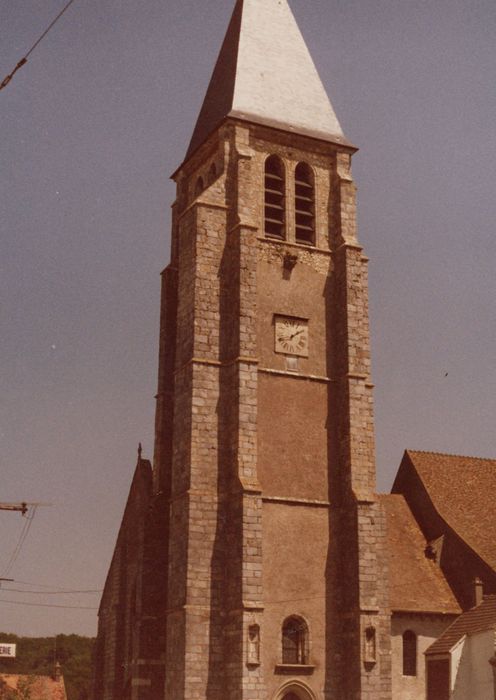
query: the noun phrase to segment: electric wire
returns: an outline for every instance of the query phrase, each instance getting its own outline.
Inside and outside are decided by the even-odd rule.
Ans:
[[[2,578],[7,576],[10,570],[12,562],[18,551],[19,546],[23,539],[29,522],[28,520],[24,520],[22,529],[18,539],[15,547],[9,558],[5,567],[2,571]]]
[[[0,90],[6,87],[10,82],[18,70],[27,63],[27,60],[30,55],[45,37],[52,28],[75,0],[69,0],[69,1],[50,24],[28,51],[25,55],[17,64],[10,74],[8,74],[0,84]]]
[[[0,598],[0,603],[6,603],[16,605],[35,607],[59,608],[64,609],[94,610],[98,610],[98,607],[86,606],[64,605],[52,604],[40,603],[36,603],[17,601]]]
[[[86,590],[67,590],[37,591],[27,590],[12,588],[7,588],[1,587],[1,592],[14,592],[24,594],[51,595],[57,595],[80,594],[95,594],[102,593],[102,589]]]
[[[48,589],[57,592],[64,592],[62,591],[66,589],[61,589],[56,586],[52,585],[46,585],[39,583],[28,582],[15,579],[15,584],[19,585],[35,587]]]
[[[2,577],[6,577],[11,571],[21,552],[23,546],[29,533],[33,521],[36,514],[37,506],[35,505],[32,509],[32,514],[30,517],[29,515],[25,516],[25,522],[20,535],[16,546],[2,574]]]
[[[34,518],[36,513],[36,506],[34,506],[32,511],[32,515],[30,517],[29,515],[25,516],[25,521],[17,544],[8,562],[4,571],[3,576],[7,576],[10,572],[17,559],[19,556],[25,541],[28,535]]]

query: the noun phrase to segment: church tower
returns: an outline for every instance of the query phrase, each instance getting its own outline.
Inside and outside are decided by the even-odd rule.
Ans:
[[[165,560],[161,594],[165,663],[164,700],[390,700],[390,637],[384,554],[385,518],[376,497],[372,389],[370,367],[366,258],[357,238],[351,159],[356,150],[345,138],[286,0],[238,0],[183,164],[174,175],[178,193],[173,209],[171,262],[163,273],[160,352],[153,487],[163,507],[162,547]]]

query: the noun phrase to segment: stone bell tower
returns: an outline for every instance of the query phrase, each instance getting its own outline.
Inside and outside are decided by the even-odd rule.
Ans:
[[[159,384],[157,401],[154,488],[168,507],[163,539],[168,561],[164,583],[165,700],[390,700],[390,644],[384,549],[385,518],[376,499],[372,387],[370,369],[366,258],[357,239],[351,157],[357,151],[345,138],[286,0],[238,0],[183,164],[174,175],[178,195],[174,205],[171,261],[163,274]]]

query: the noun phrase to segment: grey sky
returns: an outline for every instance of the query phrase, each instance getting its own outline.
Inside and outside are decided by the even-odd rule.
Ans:
[[[11,573],[17,580],[56,589],[99,589],[103,586],[141,439],[146,456],[152,455],[159,305],[159,273],[168,260],[169,210],[174,190],[168,178],[184,155],[233,5],[233,0],[76,0],[8,87],[0,93],[0,217],[1,235],[0,278],[1,400],[0,409],[0,501],[29,500],[54,503],[37,511],[29,536]],[[491,0],[289,0],[347,137],[362,148],[353,161],[359,188],[359,236],[371,260],[370,285],[379,488],[388,489],[405,447],[495,457],[496,397],[495,347],[496,171],[496,3]],[[6,583],[0,593],[0,629],[26,634],[96,633],[96,611],[33,607],[1,602],[5,600],[97,607],[98,595],[22,595],[5,589],[28,587]],[[8,73],[63,6],[66,0],[0,0],[0,80]],[[20,515],[1,512],[0,576],[23,526]]]

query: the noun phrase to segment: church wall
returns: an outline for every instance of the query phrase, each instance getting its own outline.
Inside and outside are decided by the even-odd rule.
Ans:
[[[263,139],[266,129],[257,129],[251,143],[255,151],[254,159],[261,184],[258,195],[260,205],[255,209],[259,231],[263,232],[263,175],[265,157],[276,153],[284,162],[286,181],[287,217],[287,242],[272,241],[262,236],[258,237],[257,304],[257,326],[259,365],[258,422],[258,475],[264,494],[328,501],[328,449],[329,435],[328,412],[329,370],[331,359],[331,341],[329,335],[329,311],[331,259],[328,237],[329,227],[330,170],[333,163],[332,157],[324,157],[313,143],[314,152],[306,148],[305,139],[294,137],[289,141],[286,135],[281,135],[281,143]],[[294,198],[294,173],[298,162],[306,162],[312,167],[315,177],[315,204],[317,244],[315,248],[294,243],[294,216],[291,204]],[[288,371],[286,356],[275,351],[275,314],[308,320],[309,349],[308,357],[298,357],[296,372]],[[296,256],[296,264],[290,272],[284,266],[285,255]]]
[[[178,316],[174,396],[174,440],[172,466],[166,664],[173,672],[166,673],[166,697],[178,697],[220,699],[222,695],[222,638],[220,608],[223,596],[222,583],[224,563],[219,542],[219,529],[221,525],[219,482],[219,409],[220,279],[219,275],[226,227],[224,209],[209,203],[209,193],[207,189],[198,194],[191,206],[179,215],[178,278]]]
[[[264,374],[259,375],[259,421],[258,425],[259,447],[258,475],[264,495],[324,501],[328,501],[327,444],[328,438],[326,425],[327,413],[327,385],[305,380],[298,380]]]
[[[323,697],[322,691],[324,686],[326,653],[325,634],[326,625],[325,602],[326,589],[325,576],[328,545],[328,509],[324,507],[310,507],[303,505],[292,505],[263,501],[263,542],[264,626],[262,636],[262,658],[267,685],[267,697],[271,698],[282,685],[292,679],[298,679],[312,689],[319,700]],[[309,629],[309,667],[296,674],[278,667],[282,662],[282,626],[285,619],[293,614],[304,619]]]
[[[274,314],[285,315],[309,320],[309,357],[298,357],[298,372],[304,375],[327,376],[329,359],[328,355],[330,339],[327,324],[329,309],[328,299],[330,282],[327,276],[331,269],[330,255],[323,252],[309,251],[308,247],[300,246],[290,247],[283,244],[275,244],[266,240],[259,242],[258,285],[258,341],[260,366],[286,371],[285,355],[274,352]],[[298,256],[298,260],[290,275],[285,273],[283,266],[283,256],[286,252]]]
[[[151,494],[152,475],[150,462],[139,460],[134,476],[106,582],[99,611],[99,624],[93,685],[93,700],[113,700],[117,697],[126,698],[125,687],[130,685],[133,671],[133,663],[140,655],[140,642],[138,632],[138,620],[140,609],[139,599],[144,549],[144,537]]]
[[[392,698],[399,700],[424,700],[426,696],[426,680],[424,652],[442,633],[454,620],[457,616],[445,615],[431,615],[400,613],[393,613],[391,623],[392,645]],[[413,631],[417,636],[417,676],[403,676],[403,634],[407,631]]]

